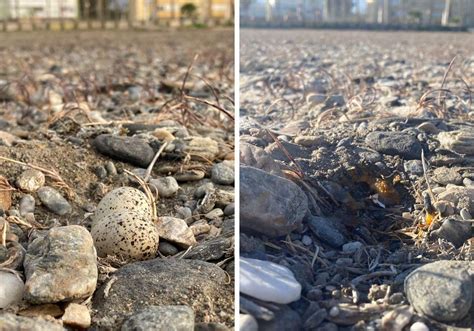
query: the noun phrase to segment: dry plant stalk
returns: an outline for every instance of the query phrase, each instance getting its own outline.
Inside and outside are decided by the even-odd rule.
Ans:
[[[9,158],[1,156],[0,155],[0,160],[1,160],[17,164],[41,171],[47,176],[51,178],[56,186],[61,189],[64,189],[69,198],[73,198],[75,195],[74,191],[71,188],[62,178],[59,174],[54,168],[50,170],[30,163],[27,163],[19,161]]]
[[[129,175],[133,177],[139,183],[147,197],[151,205],[152,209],[152,220],[156,222],[158,218],[157,215],[156,205],[155,203],[156,201],[154,196],[148,184],[141,178],[135,174],[125,169],[124,172]]]

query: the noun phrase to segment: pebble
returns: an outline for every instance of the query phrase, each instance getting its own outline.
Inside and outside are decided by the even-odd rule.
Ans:
[[[249,314],[242,314],[241,312],[239,320],[239,331],[259,331],[257,320],[251,315]]]
[[[19,303],[23,299],[24,284],[22,280],[18,276],[11,272],[5,271],[0,271],[0,309],[3,309],[13,304]]]
[[[152,306],[164,306],[174,303],[193,307],[196,315],[196,321],[210,320],[220,323],[230,324],[234,317],[234,305],[222,304],[222,298],[227,298],[233,296],[234,288],[228,284],[229,278],[225,271],[214,264],[196,260],[167,259],[157,258],[156,259],[128,264],[120,268],[114,273],[115,281],[109,285],[104,283],[96,292],[92,302],[98,329],[117,329],[122,325],[122,321],[129,317],[131,306],[137,312]]]
[[[16,136],[4,131],[0,131],[0,145],[4,145],[5,146],[10,147],[20,139]]]
[[[474,186],[474,181],[469,178],[464,178],[463,181],[464,186]]]
[[[365,141],[368,146],[381,153],[389,155],[398,155],[408,160],[415,159],[420,159],[421,155],[422,147],[421,143],[414,137],[405,133],[399,132],[372,132],[367,135]]]
[[[232,331],[233,329],[232,330],[224,325],[219,323],[196,323],[194,329],[194,331]]]
[[[85,228],[77,225],[68,225],[70,226],[55,227],[48,231],[44,236],[36,238],[29,244],[24,261],[26,278],[24,298],[33,304],[46,303],[52,303],[89,297],[95,291],[98,275],[96,260],[96,254],[91,235]]]
[[[210,226],[206,221],[202,220],[194,223],[189,227],[195,236],[197,236],[204,233],[208,233],[210,230]]]
[[[71,212],[72,208],[68,201],[56,190],[54,188],[47,186],[42,186],[37,192],[39,198],[44,205],[49,209],[55,213],[61,216],[65,215]]]
[[[210,220],[217,220],[221,219],[224,215],[224,211],[223,210],[219,208],[216,208],[212,210],[204,215],[204,217]]]
[[[105,168],[109,177],[110,175],[111,177],[117,175],[117,170],[114,163],[111,161],[107,161],[105,164]]]
[[[157,229],[160,237],[180,247],[187,249],[188,247],[196,245],[196,240],[192,230],[190,229],[185,221],[181,219],[172,217],[160,217],[158,222]]]
[[[240,292],[263,301],[286,304],[299,300],[301,295],[302,286],[295,278],[292,272],[284,266],[272,262],[240,257]]]
[[[467,207],[471,210],[474,210],[474,187],[470,186],[468,187],[452,185],[447,185],[446,190],[438,195],[438,200],[446,200],[451,202],[457,206],[459,201],[466,200],[469,202],[469,206],[461,206],[463,207]]]
[[[40,171],[35,169],[29,169],[21,173],[17,180],[17,186],[22,190],[29,193],[35,192],[45,184],[45,178],[44,174]]]
[[[241,228],[244,230],[252,230],[270,237],[284,236],[298,227],[301,223],[308,210],[308,203],[306,195],[297,185],[290,181],[281,177],[276,176],[252,167],[240,166],[240,216]]]
[[[231,203],[227,205],[226,206],[224,209],[224,215],[226,216],[230,216],[235,214],[235,203]]]
[[[310,246],[313,242],[312,238],[310,236],[306,235],[304,235],[301,240],[304,245],[306,246]]]
[[[96,175],[99,179],[105,179],[107,176],[107,170],[102,166],[97,166],[94,171]]]
[[[218,163],[213,165],[211,172],[211,178],[214,183],[224,185],[232,185],[234,182],[234,171],[233,164],[227,164],[224,162],[220,163]]]
[[[192,210],[188,207],[177,207],[176,210],[176,216],[184,220],[189,224],[189,223],[194,221],[192,218]]]
[[[89,310],[85,305],[81,305],[76,303],[71,303],[67,305],[67,306],[61,319],[65,325],[67,325],[71,327],[85,329],[91,327],[91,318]]]
[[[298,313],[286,305],[278,306],[278,312],[273,319],[269,321],[261,320],[259,322],[259,331],[264,331],[287,330],[302,330],[302,323],[301,318]]]
[[[154,186],[157,190],[160,197],[164,198],[168,198],[174,196],[179,189],[179,186],[175,178],[171,176],[168,176],[150,180],[150,185]]]
[[[201,161],[204,159],[210,160],[214,160],[218,154],[220,150],[217,142],[209,137],[192,137],[192,138],[184,149],[184,152],[190,155],[193,159],[195,158]]]
[[[93,140],[92,144],[100,153],[115,159],[121,161],[145,168],[150,164],[155,154],[153,150],[146,141],[138,138],[117,136],[109,134],[103,134],[98,136]]]
[[[435,126],[432,122],[424,122],[417,126],[417,129],[426,133],[431,134],[436,134],[440,132],[441,130]]]
[[[451,243],[457,248],[461,247],[467,240],[471,238],[473,234],[472,227],[470,222],[460,221],[450,218],[444,220],[440,228],[432,232],[431,235],[434,238],[441,238],[446,240]]]
[[[342,250],[344,253],[353,254],[355,253],[363,247],[363,245],[362,243],[358,241],[353,241],[355,242],[350,242],[345,244],[342,246]]]
[[[408,300],[417,312],[421,313],[441,322],[452,322],[460,320],[465,317],[471,308],[472,302],[472,295],[474,288],[472,278],[468,272],[469,262],[447,261],[437,261],[418,268],[406,277],[405,282],[405,290]]]
[[[19,206],[20,215],[23,216],[24,216],[29,213],[34,213],[35,207],[35,200],[33,196],[28,194],[27,194],[23,196],[20,201]]]
[[[145,308],[128,318],[121,328],[122,331],[134,330],[147,331],[163,330],[190,331],[194,331],[194,320],[195,318],[193,309],[187,306],[181,305],[177,305],[173,306],[152,306]]]
[[[111,256],[118,256],[126,260],[144,260],[156,257],[159,240],[159,234],[154,223],[148,217],[141,213],[133,211],[117,211],[99,218],[95,218],[92,224],[91,232],[97,252],[98,256],[102,257]]]
[[[409,160],[404,162],[404,168],[405,172],[416,175],[421,175],[423,174],[423,170],[422,163],[420,160]]]
[[[410,331],[430,331],[430,330],[427,325],[422,322],[416,322],[412,324],[410,328]]]
[[[313,217],[308,218],[308,223],[309,227],[314,234],[322,241],[333,247],[338,248],[345,244],[347,240],[343,234],[334,226],[334,221],[330,219],[321,217],[311,216]]]
[[[197,181],[203,179],[205,176],[205,172],[200,170],[193,169],[185,171],[176,173],[174,177],[178,182],[184,182]]]
[[[161,241],[158,248],[160,253],[164,255],[165,256],[172,256],[178,253],[179,251],[179,249],[170,243],[169,243],[165,241]]]

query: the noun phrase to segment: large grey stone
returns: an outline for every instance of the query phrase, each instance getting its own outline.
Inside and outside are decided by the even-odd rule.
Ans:
[[[299,226],[308,209],[308,203],[306,195],[297,185],[290,181],[281,177],[276,176],[252,167],[241,166],[240,171],[240,196],[241,200],[240,209],[240,219],[242,228],[264,234],[270,237],[276,237],[288,234]]]
[[[470,310],[472,305],[474,288],[473,285],[472,272],[474,269],[472,262],[444,261],[437,261],[418,268],[408,275],[405,281],[405,291],[408,299],[411,304],[418,312],[426,315],[440,322],[449,322],[458,321],[465,317]]]
[[[190,307],[177,305],[175,306],[155,306],[147,307],[131,317],[122,325],[121,330],[124,331],[134,330],[147,331],[194,331],[194,312]]]
[[[102,329],[117,329],[130,316],[149,306],[184,305],[191,307],[195,311],[197,322],[209,321],[223,323],[229,326],[233,323],[234,307],[234,288],[225,272],[216,265],[196,260],[157,259],[133,263],[124,266],[114,273],[115,280],[108,285],[104,284],[96,292],[93,299],[93,309],[97,311],[94,319],[98,327]]]
[[[36,304],[43,303],[51,303],[88,297],[95,291],[98,275],[96,260],[96,254],[91,235],[85,228],[77,225],[52,228],[45,236],[36,238],[28,247],[24,263],[26,277],[25,292],[25,298],[32,303]]]

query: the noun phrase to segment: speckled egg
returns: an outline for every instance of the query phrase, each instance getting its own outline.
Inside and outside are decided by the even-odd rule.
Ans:
[[[97,252],[98,256],[103,257],[110,255],[119,256],[127,260],[144,260],[152,258],[156,256],[159,240],[159,235],[154,223],[147,217],[141,214],[130,211],[120,211],[111,213],[100,219],[96,219],[92,225],[91,232]]]
[[[152,212],[150,203],[145,194],[140,190],[130,187],[120,187],[106,194],[103,199],[99,203],[92,219],[95,220],[101,220],[106,216],[113,213],[119,212],[132,211],[147,218],[149,220],[151,220]]]

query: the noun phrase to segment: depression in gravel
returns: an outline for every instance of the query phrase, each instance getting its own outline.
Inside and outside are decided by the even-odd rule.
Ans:
[[[35,2],[18,0],[14,6],[1,7],[7,1],[0,1],[0,330],[231,330],[234,326],[234,64],[232,16],[232,1],[223,0],[211,8],[205,1],[174,1],[174,7],[153,6],[152,2],[59,1]]]
[[[249,1],[241,2],[240,115],[240,330],[387,330],[391,331],[472,330],[474,321],[474,109],[472,103],[474,76],[474,1],[341,1]]]

